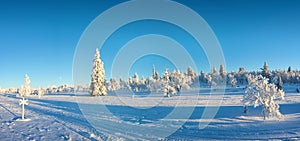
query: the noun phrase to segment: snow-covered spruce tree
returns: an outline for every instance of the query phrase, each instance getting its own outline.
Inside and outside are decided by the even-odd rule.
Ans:
[[[219,69],[220,79],[220,83],[225,83],[226,84],[227,75],[226,71],[224,67],[224,65],[220,65],[220,71]]]
[[[233,74],[228,74],[228,84],[232,85],[230,86],[232,87],[236,87],[237,80],[236,79]]]
[[[220,68],[219,73],[222,78],[225,78],[226,76],[226,69],[225,71],[224,65],[220,65]]]
[[[247,84],[247,73],[245,69],[241,67],[240,69],[239,67],[239,71],[234,74],[235,78],[236,78],[237,82],[238,85],[242,85]]]
[[[262,69],[261,67],[262,71],[262,76],[268,78],[270,77],[270,71],[269,73],[267,62],[264,62],[264,65]]]
[[[134,80],[133,85],[132,87],[135,92],[139,92],[139,77],[137,73],[135,73],[133,77],[133,82]]]
[[[200,84],[201,83],[207,83],[205,76],[205,73],[201,70],[199,77]]]
[[[192,82],[194,82],[197,75],[195,71],[194,71],[192,67],[188,67],[187,71],[187,75],[191,81]]]
[[[206,74],[205,77],[207,83],[209,87],[211,87],[215,85],[215,83],[213,81],[211,74]]]
[[[209,74],[211,78],[211,85],[209,85],[215,87],[216,86],[222,82],[221,80],[221,76],[219,75],[217,70],[216,67],[213,67],[210,74]]]
[[[21,86],[20,91],[20,96],[23,97],[29,96],[31,93],[30,83],[31,83],[29,76],[26,74],[25,77],[25,83]]]
[[[133,82],[132,77],[129,77],[128,80],[128,82],[130,85],[134,83]]]
[[[92,76],[89,92],[91,96],[103,96],[107,95],[106,87],[105,86],[105,74],[104,65],[100,58],[100,54],[98,49],[97,47],[94,57],[93,64],[93,68],[91,78]]]
[[[277,85],[276,83],[278,89],[283,90],[283,84],[281,76],[279,76],[277,81]]]
[[[212,67],[211,74],[217,75],[215,74],[217,74],[217,70],[216,67]]]
[[[152,78],[156,80],[160,79],[159,78],[159,75],[155,68],[154,64],[153,67],[153,73]]]
[[[170,97],[171,97],[171,94],[175,94],[176,92],[175,88],[169,85],[170,79],[170,75],[168,71],[167,72],[167,68],[164,75],[165,82],[164,93],[165,96]]]
[[[292,72],[292,69],[290,65],[288,68],[288,71],[289,73]]]
[[[134,81],[134,84],[137,85],[139,84],[139,77],[137,73],[135,73],[133,77]]]
[[[146,85],[147,82],[145,78],[144,77],[143,75],[141,79],[139,82],[139,91],[149,91],[148,87],[147,89],[147,83]]]
[[[144,77],[143,75],[140,81],[140,84],[144,84],[143,85],[147,82],[146,81]]]
[[[264,119],[270,119],[275,118],[279,119],[283,117],[279,110],[279,106],[277,102],[275,101],[279,100],[284,99],[284,92],[276,87],[272,82],[271,85],[268,81],[268,78],[266,78],[260,75],[258,76],[248,75],[248,82],[249,84],[246,89],[245,92],[242,102],[243,102],[245,106],[253,105],[255,107],[262,105],[263,107],[262,112]]]

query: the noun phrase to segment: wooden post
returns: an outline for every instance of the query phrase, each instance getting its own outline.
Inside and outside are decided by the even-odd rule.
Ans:
[[[24,118],[25,116],[25,110],[24,105],[28,105],[28,100],[25,100],[24,96],[22,99],[20,99],[19,105],[22,105],[22,120],[26,119]]]

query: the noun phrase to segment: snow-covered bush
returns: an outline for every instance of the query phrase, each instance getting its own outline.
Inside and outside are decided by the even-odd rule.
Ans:
[[[30,82],[31,82],[29,77],[26,73],[25,78],[25,82],[21,87],[19,92],[21,97],[25,97],[30,95],[31,93]]]
[[[105,85],[105,74],[104,65],[100,58],[100,54],[98,48],[96,48],[96,52],[95,52],[93,65],[92,78],[90,87],[89,92],[91,96],[102,96],[107,95],[107,93]]]
[[[275,101],[279,100],[284,99],[284,92],[276,87],[277,86],[272,83],[268,83],[269,79],[264,77],[260,75],[258,76],[248,75],[248,81],[249,85],[247,87],[242,101],[245,105],[246,106],[252,105],[255,107],[261,105],[263,106],[262,113],[264,117],[264,119],[275,118],[279,119],[283,117],[279,110],[279,106],[277,102]]]

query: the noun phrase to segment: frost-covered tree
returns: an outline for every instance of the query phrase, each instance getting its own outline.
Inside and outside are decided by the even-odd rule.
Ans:
[[[139,77],[137,73],[135,73],[133,78],[134,80],[134,84],[137,85],[139,84]]]
[[[116,78],[111,78],[107,85],[107,90],[110,91],[115,91],[121,89],[121,85],[119,81],[116,80]]]
[[[157,92],[165,90],[164,89],[164,81],[161,79],[154,79],[153,77],[149,77],[147,80],[147,88],[151,91]]]
[[[211,71],[211,74],[217,74],[217,70],[216,67],[213,67]]]
[[[261,105],[263,106],[262,113],[265,119],[271,118],[275,118],[279,119],[283,117],[279,110],[279,106],[277,102],[275,101],[282,99],[284,99],[284,92],[281,90],[277,89],[277,88],[272,82],[271,85],[268,81],[268,78],[266,78],[260,75],[258,76],[248,75],[248,81],[249,85],[247,87],[242,101],[246,105],[244,106],[252,105],[255,107]]]
[[[236,79],[234,76],[235,75],[229,74],[228,75],[228,82],[232,87],[236,87],[237,80]]]
[[[20,91],[20,96],[23,97],[29,96],[31,93],[30,83],[31,83],[29,76],[26,74],[25,77],[25,83],[21,86]]]
[[[220,65],[220,68],[219,73],[223,79],[224,77],[225,79],[226,73],[226,69],[225,71],[224,65]]]
[[[149,81],[147,81],[144,77],[143,75],[142,77],[138,84],[138,88],[140,92],[147,91],[149,91],[149,88],[147,87],[149,83]]]
[[[205,73],[201,70],[199,77],[200,84],[201,83],[207,83],[205,76]]]
[[[166,95],[164,96],[171,97],[171,94],[175,94],[176,92],[175,88],[169,85],[165,85],[164,94]]]
[[[288,71],[289,73],[292,72],[292,69],[290,65],[288,68]]]
[[[69,85],[65,84],[60,86],[57,88],[57,93],[70,93],[72,89]]]
[[[144,85],[146,81],[144,77],[143,75],[140,81],[141,82],[139,83]]]
[[[89,92],[91,96],[103,96],[107,95],[107,93],[105,85],[105,74],[104,65],[100,58],[100,54],[98,48],[96,48],[96,51],[94,56],[93,67],[92,73],[91,78],[92,76]]]
[[[241,67],[239,68],[239,72],[245,72],[245,68]]]
[[[242,68],[239,68],[239,71],[234,74],[235,78],[236,78],[237,82],[238,85],[242,85],[247,84],[247,73],[244,68],[240,67]]]
[[[205,77],[207,81],[206,80],[207,84],[211,87],[213,84],[214,86],[214,83],[211,75],[210,74],[206,74]]]
[[[281,76],[279,76],[277,81],[277,85],[276,83],[278,89],[281,90],[283,90],[283,84]]]
[[[262,69],[262,76],[268,78],[270,77],[270,73],[268,67],[267,62],[264,62],[264,65]]]
[[[221,83],[222,83],[222,79],[220,75],[219,75],[217,70],[216,67],[213,67],[210,74],[207,74],[210,76],[211,80],[212,81],[207,81],[210,82],[210,86],[216,86]],[[209,77],[206,78],[209,79]]]
[[[227,76],[226,78],[227,74],[226,71],[224,67],[224,65],[220,65],[220,69],[219,72],[220,76],[219,79],[220,83],[226,83],[226,80]]]
[[[186,75],[182,72],[178,70],[174,70],[173,72],[169,74],[170,76],[170,82],[171,86],[175,88],[177,92],[180,92],[182,88],[186,90],[189,90],[190,88],[189,84],[192,83],[191,77],[190,75]],[[196,77],[195,75],[194,78]]]
[[[133,83],[132,77],[129,77],[128,79],[128,83],[130,84],[134,84]]]
[[[132,89],[136,92],[140,91],[139,90],[139,77],[137,73],[135,73],[133,77],[133,80]]]
[[[152,78],[156,80],[160,79],[159,78],[159,75],[155,68],[154,64],[153,67],[153,73]]]
[[[176,92],[175,88],[169,85],[170,80],[170,76],[168,71],[167,70],[166,68],[164,76],[165,81],[164,94],[165,96],[169,97],[172,95],[170,94],[175,94]]]
[[[42,88],[39,88],[37,91],[36,89],[38,97],[41,98],[46,92],[46,90]]]
[[[128,91],[129,88],[128,81],[124,80],[121,78],[119,79],[120,89],[127,89]]]
[[[192,67],[188,67],[187,71],[187,75],[191,81],[192,82],[196,81],[195,80],[195,78],[197,75],[193,69]]]

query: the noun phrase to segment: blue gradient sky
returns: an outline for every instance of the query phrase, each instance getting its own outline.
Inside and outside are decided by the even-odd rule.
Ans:
[[[1,0],[0,5],[0,87],[18,87],[23,83],[25,74],[28,73],[32,80],[31,87],[44,87],[53,84],[58,85],[67,83],[72,85],[72,67],[73,55],[78,41],[82,33],[92,20],[102,12],[107,9],[123,1],[118,0],[113,2],[101,0],[76,1],[64,0]],[[242,66],[249,70],[257,70],[262,66],[264,61],[268,61],[270,69],[285,69],[289,66],[300,69],[300,49],[300,3],[296,0],[212,0],[180,0],[179,2],[191,8],[200,14],[212,28],[219,40],[227,63],[226,65],[227,71],[233,71]],[[101,51],[102,58],[105,63],[105,69],[109,72],[112,56],[129,37],[151,32],[178,37],[185,36],[179,28],[172,33],[165,31],[166,27],[174,28],[170,25],[155,21],[142,21],[135,23],[129,24],[115,33]],[[153,62],[157,61],[164,62],[168,61],[158,57],[152,56],[139,60],[132,68],[131,73],[138,72],[144,75],[150,75]],[[208,72],[210,68],[206,62],[204,52],[193,52],[193,41],[187,37],[183,42],[186,48],[192,52],[195,58],[201,60],[198,65],[203,67],[198,69]],[[162,72],[164,65],[156,64],[158,71]],[[112,40],[119,36],[127,36],[122,40]],[[155,30],[146,28],[155,25]],[[141,30],[132,31],[133,27]],[[171,64],[166,66],[172,68]]]

